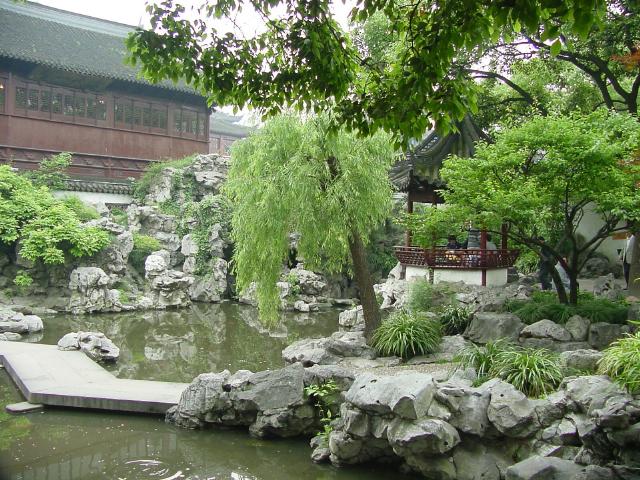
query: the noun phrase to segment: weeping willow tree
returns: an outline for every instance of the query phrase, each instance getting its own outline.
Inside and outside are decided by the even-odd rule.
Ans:
[[[232,234],[235,245],[234,259],[238,287],[242,291],[255,281],[260,317],[265,322],[273,322],[278,318],[279,296],[276,284],[289,251],[289,233],[296,232],[301,235],[298,247],[307,267],[331,273],[341,271],[346,265],[350,268],[359,287],[365,318],[367,339],[379,322],[379,312],[367,263],[364,248],[370,233],[383,222],[390,212],[392,191],[387,172],[395,157],[390,136],[380,133],[363,139],[343,130],[332,129],[329,115],[314,116],[305,120],[292,115],[283,115],[272,119],[260,130],[232,147],[231,166],[225,189],[233,204]]]

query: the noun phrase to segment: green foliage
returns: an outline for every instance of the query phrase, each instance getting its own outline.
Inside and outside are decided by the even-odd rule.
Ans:
[[[128,217],[127,213],[124,209],[117,207],[113,207],[110,211],[111,217],[113,218],[114,222],[125,227],[128,227]]]
[[[463,367],[474,367],[481,382],[491,378],[499,378],[511,384],[522,392],[531,397],[538,397],[546,395],[554,390],[560,383],[564,376],[560,364],[558,355],[544,349],[522,348],[510,345],[501,340],[482,346],[473,345],[464,349],[455,359]]]
[[[18,287],[19,291],[24,292],[32,285],[33,279],[28,273],[24,271],[19,271],[16,275],[13,281],[14,284]]]
[[[442,243],[442,239],[446,239],[451,234],[457,234],[461,230],[464,223],[470,218],[471,214],[467,208],[463,205],[451,205],[444,208],[437,208],[431,205],[425,206],[418,212],[410,214],[404,213],[398,217],[397,222],[406,229],[412,232],[412,241],[415,245],[427,248],[431,248]]]
[[[178,175],[174,179],[175,185],[171,186],[181,186],[182,175],[179,172],[192,164],[195,157],[193,156],[188,156],[181,159],[155,162],[149,165],[142,176],[134,184],[133,197],[140,202],[144,202],[145,197],[150,193],[151,188],[159,179],[163,171],[167,168],[173,168],[178,171]]]
[[[144,266],[147,256],[153,252],[161,249],[162,247],[161,243],[153,237],[140,234],[134,234],[133,237],[134,246],[129,256],[129,262],[138,272],[144,272]]]
[[[446,305],[439,311],[439,320],[443,328],[444,335],[455,335],[462,334],[470,323],[472,316],[471,311],[465,307],[454,305]]]
[[[608,375],[617,383],[627,389],[629,393],[635,394],[640,392],[640,330],[632,334],[628,334],[624,337],[613,342],[604,352],[604,354],[598,364],[598,369],[599,373]]]
[[[621,324],[626,324],[628,307],[623,303],[600,298],[595,298],[591,295],[581,295],[577,305],[568,305],[559,303],[557,297],[550,292],[535,292],[531,301],[510,301],[506,303],[504,309],[513,313],[526,323],[531,324],[543,319],[548,319],[563,325],[572,316],[579,315],[594,322],[603,322]]]
[[[496,353],[489,374],[502,379],[509,383],[528,396],[533,397],[542,397],[552,392],[558,387],[564,376],[558,355],[544,349],[526,348],[508,348]]]
[[[334,412],[339,406],[339,397],[340,391],[334,380],[329,380],[324,382],[310,385],[304,388],[304,392],[313,402],[318,411],[322,428],[318,435],[322,436],[324,443],[328,442],[328,438],[332,430],[331,422],[338,417]]]
[[[381,323],[374,333],[372,340],[372,346],[383,356],[397,356],[407,359],[417,355],[425,355],[434,352],[440,343],[442,335],[442,328],[439,322],[421,313],[411,313],[404,311],[397,311]]]
[[[232,147],[232,161],[225,189],[233,205],[232,238],[235,243],[234,257],[238,289],[243,290],[255,281],[261,318],[268,322],[276,319],[279,302],[276,284],[289,253],[288,234],[293,231],[302,235],[297,249],[308,268],[333,273],[340,272],[350,259],[349,242],[354,233],[364,239],[388,217],[391,204],[391,187],[386,173],[395,156],[388,137],[381,134],[363,139],[344,131],[332,132],[329,116],[322,115],[304,121],[291,115],[273,118],[261,129]]]
[[[445,161],[441,174],[448,187],[443,193],[447,203],[467,209],[468,215],[474,224],[487,226],[491,229],[504,221],[510,224],[509,237],[513,241],[540,253],[539,234],[551,239],[556,231],[562,235],[552,244],[546,244],[556,261],[568,253],[569,262],[567,272],[576,279],[585,261],[603,238],[620,229],[621,222],[640,220],[640,194],[636,186],[640,180],[640,167],[634,159],[640,140],[640,125],[635,118],[625,114],[614,114],[601,109],[585,116],[533,118],[518,127],[501,131],[493,144],[478,144],[474,159],[454,157]],[[580,242],[576,230],[587,209],[592,207],[603,219],[603,225],[592,236]],[[556,245],[570,245],[569,252],[560,251]],[[571,285],[574,301],[577,291],[575,280]]]
[[[285,281],[289,283],[290,285],[290,294],[295,297],[296,296],[300,294],[300,282],[298,277],[296,273],[291,271],[285,276]]]
[[[523,249],[520,253],[514,265],[518,272],[527,275],[536,272],[538,269],[539,258],[537,254],[533,251],[528,249]]]
[[[62,200],[63,204],[68,208],[73,211],[81,222],[85,222],[97,219],[101,217],[98,212],[92,205],[88,205],[81,201],[78,197],[74,196],[69,196]]]
[[[374,55],[386,50],[384,44],[360,54],[332,16],[329,0],[312,3],[289,0],[278,0],[256,6],[265,24],[252,36],[227,34],[223,30],[209,29],[209,18],[233,18],[242,3],[231,0],[227,2],[207,3],[199,11],[202,18],[194,21],[192,14],[179,4],[166,2],[149,6],[153,31],[137,29],[127,40],[131,63],[142,62],[142,73],[153,82],[169,79],[175,81],[181,78],[206,95],[210,104],[233,105],[241,108],[248,104],[270,116],[293,108],[299,111],[321,110],[337,104],[340,122],[366,135],[382,128],[405,140],[421,136],[434,120],[444,131],[470,110],[475,112],[477,86],[460,67],[460,62],[483,51],[486,46],[524,34],[531,35],[543,32],[542,41],[553,41],[560,33],[586,35],[604,12],[604,3],[587,0],[529,0],[517,2],[499,2],[444,0],[437,2],[361,2],[352,9],[350,21],[361,24],[379,12],[388,20],[376,37],[381,41],[387,31],[392,41],[400,40],[382,64]]]
[[[435,286],[425,279],[420,278],[412,281],[409,287],[409,292],[407,302],[407,309],[413,312],[424,312],[432,310],[436,307],[453,302],[453,292],[446,286],[441,285]]]
[[[71,164],[72,155],[68,153],[61,153],[46,158],[41,161],[37,170],[25,172],[26,175],[36,187],[44,186],[54,190],[60,190],[64,189],[68,176],[65,172]]]

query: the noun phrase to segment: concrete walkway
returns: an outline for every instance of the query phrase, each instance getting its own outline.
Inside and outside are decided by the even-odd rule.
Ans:
[[[54,345],[34,344],[15,342],[0,341],[0,361],[27,400],[32,403],[56,406],[98,409],[129,412],[164,414],[168,408],[178,403],[181,393],[189,384],[138,380],[118,379],[80,351],[61,351]]]

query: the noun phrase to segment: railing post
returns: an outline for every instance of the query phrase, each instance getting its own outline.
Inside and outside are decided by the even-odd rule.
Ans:
[[[482,268],[482,278],[481,282],[482,286],[486,286],[486,260],[487,238],[487,233],[486,228],[481,229],[480,242],[480,264]]]

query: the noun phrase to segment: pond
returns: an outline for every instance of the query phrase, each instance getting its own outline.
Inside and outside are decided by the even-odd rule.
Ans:
[[[245,430],[223,430],[187,431],[167,424],[159,417],[49,408],[42,412],[19,416],[10,416],[4,412],[4,405],[23,400],[5,371],[0,368],[0,480],[126,479],[131,480],[209,479],[224,480],[296,480],[300,479],[347,480],[408,479],[393,469],[365,467],[339,469],[313,464],[309,458],[311,451],[305,439],[281,440],[259,440],[251,438]],[[44,319],[45,332],[28,340],[54,344],[67,332],[81,330],[98,330],[103,332],[121,348],[121,359],[111,369],[117,377],[170,381],[190,382],[199,373],[211,371],[249,369],[254,371],[284,366],[279,353],[289,343],[307,336],[325,336],[336,330],[338,312],[334,310],[309,314],[285,314],[281,324],[271,329],[264,328],[258,321],[256,309],[230,302],[216,305],[195,305],[189,309],[165,312],[142,312],[85,316],[58,315]]]

